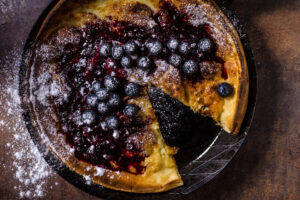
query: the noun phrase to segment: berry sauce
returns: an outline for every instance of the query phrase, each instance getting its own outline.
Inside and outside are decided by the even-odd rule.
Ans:
[[[147,155],[143,149],[130,140],[130,136],[146,132],[147,122],[136,115],[128,117],[123,113],[128,101],[131,97],[126,95],[124,87],[129,84],[124,67],[120,63],[124,56],[132,58],[131,68],[137,67],[137,59],[143,57],[151,60],[151,66],[146,62],[148,73],[152,73],[156,67],[153,61],[159,59],[169,61],[172,54],[178,54],[182,62],[199,63],[203,61],[211,61],[223,64],[222,60],[215,55],[217,46],[210,35],[210,28],[206,23],[196,28],[188,22],[188,15],[178,9],[169,2],[163,2],[159,11],[151,16],[157,25],[151,28],[136,25],[125,21],[101,20],[95,23],[89,23],[78,29],[82,36],[81,41],[75,51],[66,45],[64,54],[59,59],[59,66],[56,72],[64,76],[71,90],[67,103],[58,104],[53,96],[54,105],[59,120],[60,130],[66,137],[67,142],[75,151],[75,155],[78,159],[110,170],[125,171],[135,174],[142,174],[146,168],[142,164]],[[180,69],[182,76],[193,81],[201,81],[204,75],[200,73],[205,70],[196,70],[186,69],[190,74],[186,74]],[[197,46],[200,38],[209,38],[212,42],[211,53],[201,52]],[[102,95],[101,100],[93,100],[97,94],[97,88],[110,89],[109,94],[117,100],[110,102]],[[108,76],[115,77],[119,85],[111,85],[105,88],[104,78]],[[130,46],[123,51],[119,48],[132,41],[138,47],[132,51],[135,57],[129,54]],[[183,49],[180,53],[176,46],[176,42],[189,44],[189,50]],[[167,45],[172,38],[176,40],[171,49]],[[117,46],[119,50],[117,53],[109,49]],[[83,120],[82,113],[90,118]],[[223,66],[222,72],[225,77],[226,72]],[[149,47],[149,44],[158,45]],[[112,57],[111,51],[115,53]],[[89,123],[84,123],[87,119]],[[120,98],[121,102],[116,101]],[[101,106],[94,105],[101,104]]]

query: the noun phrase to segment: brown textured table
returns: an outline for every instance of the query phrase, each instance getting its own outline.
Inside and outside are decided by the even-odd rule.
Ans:
[[[230,8],[243,18],[256,61],[258,80],[258,98],[256,112],[252,126],[247,138],[241,149],[227,167],[216,177],[210,182],[196,191],[181,199],[191,200],[196,199],[227,199],[231,200],[250,199],[287,199],[296,200],[300,199],[300,126],[298,121],[300,117],[300,6],[300,0],[269,0],[265,1],[255,0],[234,0]],[[13,49],[19,53],[33,24],[47,4],[48,0],[0,0],[0,80],[1,92],[3,93],[10,78],[4,63],[11,62],[8,54]],[[13,148],[6,148],[7,140],[12,140],[15,130],[8,127],[14,126],[14,114],[7,115],[7,109],[4,108],[5,94],[0,96],[0,162],[0,199],[20,199],[20,191],[16,188],[17,182],[13,165],[13,152]],[[81,191],[62,179],[54,173],[43,186],[50,189],[39,199],[98,199]],[[29,199],[38,199],[31,195]]]

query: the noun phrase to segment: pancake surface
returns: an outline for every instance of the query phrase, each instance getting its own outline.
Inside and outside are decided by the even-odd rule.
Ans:
[[[183,184],[177,169],[173,156],[179,149],[167,145],[162,135],[155,111],[148,96],[148,89],[155,87],[190,108],[194,112],[211,117],[229,133],[238,133],[246,109],[248,94],[248,76],[244,58],[239,58],[239,53],[243,55],[236,33],[232,35],[233,27],[215,7],[213,3],[192,1],[111,1],[97,0],[75,1],[61,1],[49,16],[40,32],[32,58],[31,84],[29,100],[42,135],[48,143],[50,150],[71,169],[84,176],[88,179],[109,188],[124,191],[142,193],[159,192],[168,190]],[[168,59],[172,53],[167,46],[168,41],[173,38],[178,39],[181,43],[188,42],[192,51],[187,54],[178,50],[172,52],[180,55],[184,62],[194,60],[197,64],[197,73],[191,75],[184,72],[183,68],[173,66]],[[129,41],[134,41],[140,50],[127,55],[132,61],[131,67],[123,67],[120,60],[112,58],[110,54],[106,57],[101,50],[105,44],[124,47]],[[197,49],[197,45],[202,38],[208,38],[214,42],[214,52],[207,55]],[[101,99],[93,87],[94,82],[99,82],[101,88],[108,89],[111,96],[116,94],[120,101],[114,108],[117,98],[110,101],[109,97]],[[110,104],[110,111],[102,115],[98,108],[86,102],[91,95],[97,96],[97,103]],[[225,82],[233,87],[233,93],[225,99],[218,94],[218,85]],[[129,82],[139,86],[139,95],[128,96],[124,89]],[[163,46],[158,55],[150,52],[148,43],[159,41]],[[138,106],[138,112],[134,117],[126,115],[124,109],[128,104]],[[117,89],[109,89],[111,85],[104,83],[107,76],[117,78],[119,84]],[[151,63],[146,70],[138,66],[138,60],[142,57],[150,58]],[[117,118],[119,125],[111,128],[107,127],[112,116]]]

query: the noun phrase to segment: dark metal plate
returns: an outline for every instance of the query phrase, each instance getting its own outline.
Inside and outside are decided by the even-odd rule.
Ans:
[[[197,145],[192,145],[179,152],[176,156],[176,160],[179,167],[179,171],[184,182],[184,186],[165,192],[157,194],[137,194],[114,191],[95,184],[87,185],[85,179],[76,173],[70,170],[59,160],[51,153],[47,149],[34,125],[34,120],[31,115],[28,103],[23,98],[28,88],[28,81],[26,78],[29,71],[29,67],[27,61],[32,45],[43,22],[52,8],[57,4],[58,0],[51,2],[38,19],[31,31],[25,45],[20,68],[20,88],[19,93],[22,100],[22,107],[24,111],[23,116],[32,139],[44,156],[45,159],[53,169],[57,171],[64,179],[84,191],[105,199],[123,199],[137,200],[158,199],[173,199],[188,194],[202,186],[213,178],[229,163],[241,146],[249,130],[254,113],[256,100],[256,71],[250,45],[242,25],[238,23],[237,17],[232,14],[226,7],[226,3],[221,0],[219,2],[223,11],[234,24],[240,36],[246,55],[249,73],[250,82],[249,95],[249,101],[247,110],[239,135],[230,135],[223,131],[218,129],[202,136],[199,140],[203,141]]]

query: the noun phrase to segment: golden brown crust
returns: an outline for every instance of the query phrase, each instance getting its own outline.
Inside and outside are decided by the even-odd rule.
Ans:
[[[158,71],[156,75],[152,77],[152,84],[160,88],[165,92],[189,106],[195,111],[213,117],[227,132],[238,133],[247,107],[248,91],[248,72],[242,46],[237,34],[230,22],[217,7],[213,2],[184,0],[179,1],[171,0],[178,8],[186,8],[186,6],[192,4],[198,5],[198,2],[204,8],[208,15],[207,20],[216,25],[213,35],[218,43],[218,37],[222,37],[226,40],[218,51],[219,56],[225,60],[225,67],[229,77],[226,81],[232,84],[236,90],[233,96],[223,99],[218,96],[215,89],[216,85],[222,81],[220,70],[214,77],[205,79],[202,83],[192,83],[181,79],[175,68],[169,66],[167,70]],[[135,175],[125,172],[118,172],[107,170],[104,171],[94,166],[78,160],[73,154],[65,143],[64,138],[48,132],[47,128],[42,128],[50,126],[48,120],[43,121],[39,124],[41,131],[45,133],[48,141],[49,149],[68,166],[73,170],[94,182],[109,188],[129,192],[145,193],[165,191],[179,186],[183,184],[172,156],[177,150],[166,146],[160,133],[158,124],[149,100],[145,95],[139,99],[133,99],[132,101],[144,109],[142,113],[153,119],[149,127],[149,131],[155,136],[155,142],[147,149],[150,156],[145,159],[146,170],[144,174],[140,175]],[[116,19],[129,21],[147,26],[151,26],[150,15],[151,11],[156,11],[159,7],[159,0],[149,0],[129,1],[121,0],[117,1],[99,0],[87,0],[83,1],[75,0],[61,0],[48,16],[40,32],[39,38],[43,41],[50,37],[52,33],[65,27],[80,26],[88,22],[95,21],[99,18],[105,18],[108,16],[112,16]],[[54,126],[56,119],[55,115],[51,114],[53,125]],[[130,74],[134,77],[134,72]],[[139,80],[135,76],[134,80]],[[39,112],[44,112],[43,108]],[[41,68],[46,67],[41,65]],[[223,35],[216,35],[222,33]]]
[[[232,112],[232,116],[225,120],[226,126],[228,127],[226,131],[231,133],[238,134],[244,118],[248,104],[249,83],[249,79],[248,68],[243,46],[241,42],[238,34],[236,30],[229,20],[219,8],[213,0],[212,2],[215,8],[216,7],[219,14],[225,21],[224,25],[226,30],[230,33],[233,43],[237,53],[236,58],[236,63],[235,69],[238,73],[237,78],[235,84],[237,86],[236,91],[236,99],[234,100],[235,106]],[[235,76],[234,72],[231,76]],[[228,66],[229,70],[231,68]],[[230,62],[227,63],[230,65]]]

